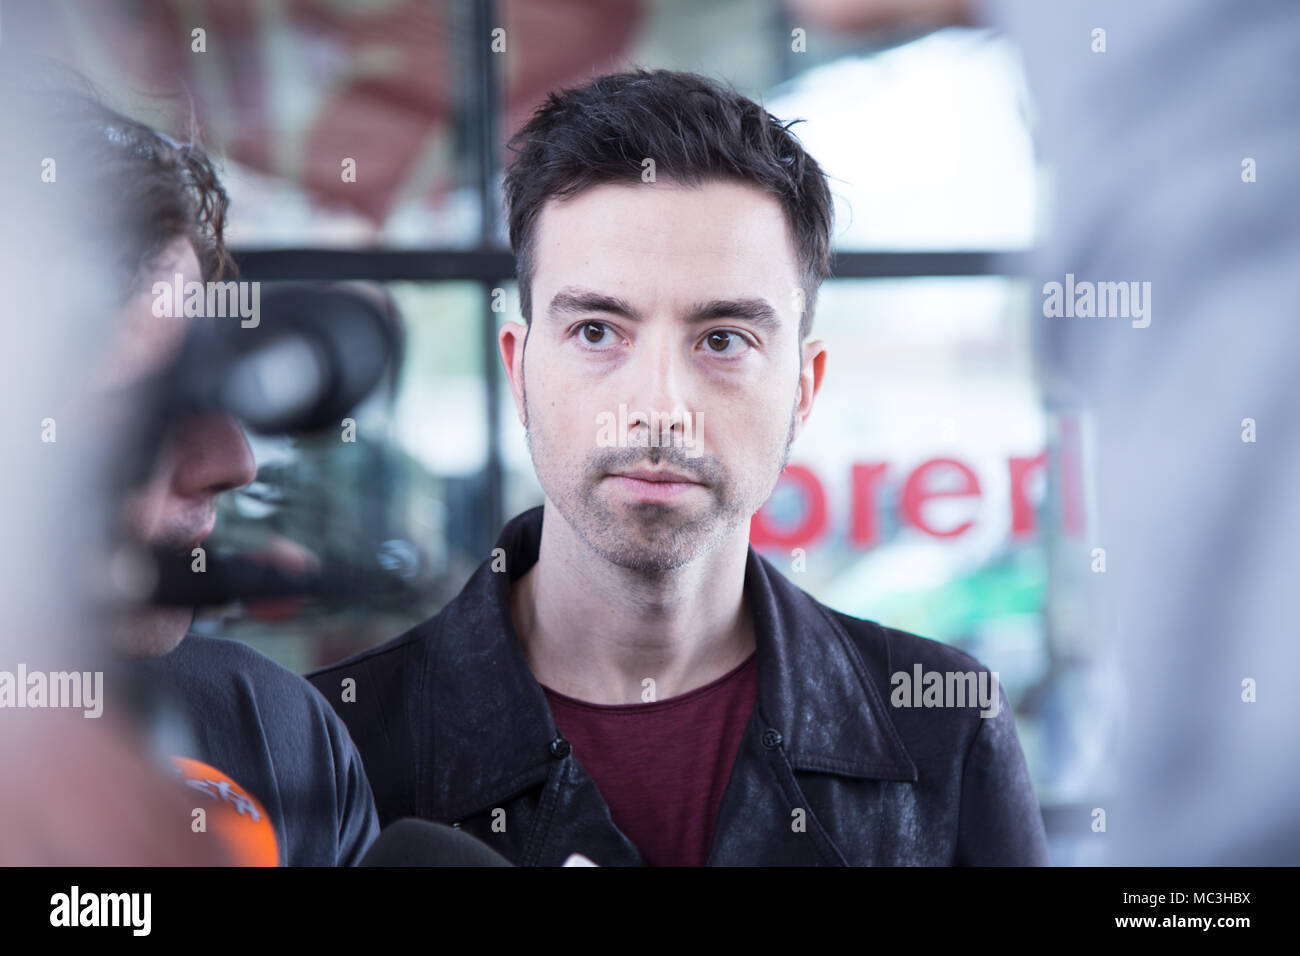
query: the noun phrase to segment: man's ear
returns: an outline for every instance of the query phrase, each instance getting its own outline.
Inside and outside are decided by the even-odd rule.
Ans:
[[[798,402],[796,407],[794,436],[796,439],[802,431],[812,409],[816,396],[820,389],[824,376],[827,349],[821,340],[805,343],[802,347],[802,361],[798,389]]]
[[[508,378],[520,422],[527,427],[524,397],[524,358],[528,327],[518,322],[508,322],[503,324],[498,333],[498,340],[500,356]]]

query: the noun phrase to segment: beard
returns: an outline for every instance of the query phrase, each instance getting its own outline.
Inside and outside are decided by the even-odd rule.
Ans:
[[[794,436],[798,405],[796,396],[784,445],[759,474],[733,475],[719,460],[706,454],[688,455],[687,449],[674,444],[592,449],[575,474],[562,468],[551,469],[550,442],[544,437],[536,439],[530,424],[535,421],[524,386],[525,438],[540,484],[549,499],[581,540],[607,561],[621,568],[644,573],[662,573],[678,569],[713,549],[755,513],[769,497],[788,460]],[[613,499],[605,479],[609,474],[661,464],[700,483],[703,493],[689,492],[689,502],[623,501]]]

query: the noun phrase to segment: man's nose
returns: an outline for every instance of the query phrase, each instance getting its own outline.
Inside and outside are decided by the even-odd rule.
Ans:
[[[626,392],[629,429],[653,430],[656,426],[667,438],[670,430],[681,431],[683,427],[682,416],[672,417],[674,412],[689,412],[688,399],[685,390],[687,375],[683,365],[686,360],[680,353],[676,343],[648,336],[644,341],[634,367],[634,378]]]
[[[232,417],[221,415],[194,416],[180,426],[174,442],[174,491],[186,497],[213,496],[249,484],[256,477],[256,462],[241,427]]]

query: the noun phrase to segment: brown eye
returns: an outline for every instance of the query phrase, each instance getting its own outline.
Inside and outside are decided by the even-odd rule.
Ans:
[[[585,340],[590,344],[599,344],[605,335],[605,326],[599,323],[586,323],[583,327],[582,334]]]
[[[719,331],[711,333],[705,338],[711,350],[718,352],[725,352],[733,339],[732,333]]]

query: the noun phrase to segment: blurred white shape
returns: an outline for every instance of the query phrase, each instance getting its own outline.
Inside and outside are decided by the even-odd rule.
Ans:
[[[434,474],[446,476],[472,476],[482,469],[487,449],[487,428],[484,406],[484,383],[475,376],[447,376],[430,380],[411,379],[401,392],[396,413],[396,431],[402,447]]]
[[[1015,47],[993,33],[953,27],[869,56],[841,60],[809,71],[765,100],[766,109],[783,120],[806,119],[791,129],[828,173],[836,203],[836,245],[841,248],[900,249],[1022,249],[1034,243],[1036,176],[1023,74]]]

